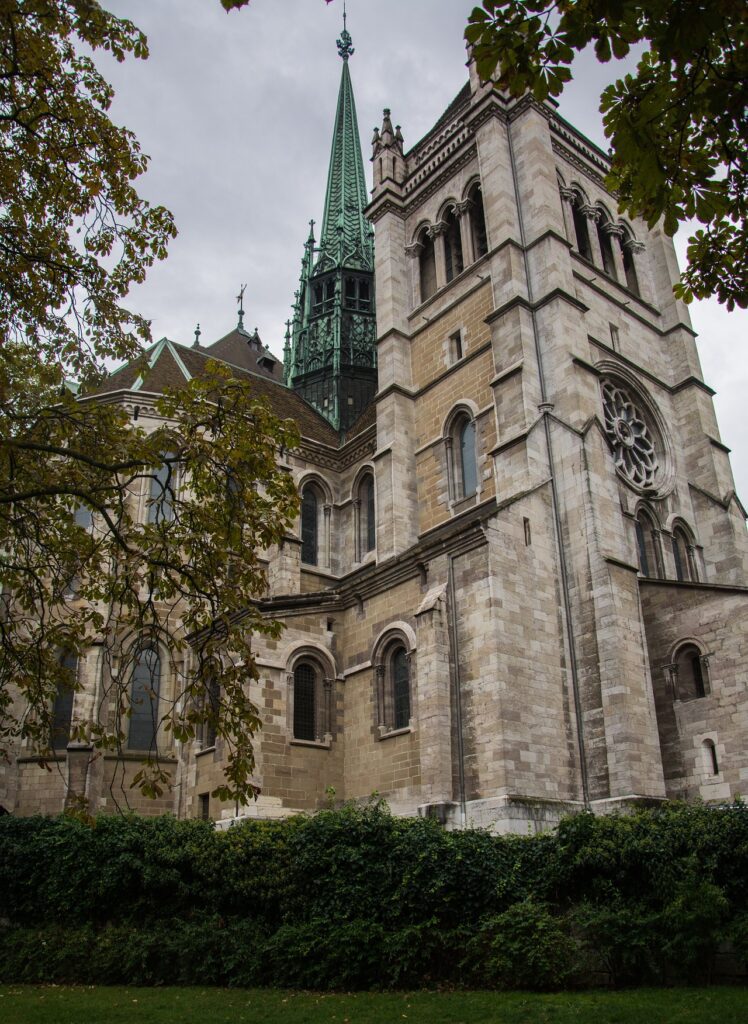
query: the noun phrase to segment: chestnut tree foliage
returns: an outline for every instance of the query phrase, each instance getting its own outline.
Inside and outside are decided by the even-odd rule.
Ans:
[[[625,58],[634,47],[641,53],[636,70],[611,83],[602,93],[600,106],[613,159],[606,185],[617,197],[621,211],[644,218],[650,227],[662,218],[665,231],[672,236],[681,222],[694,219],[699,223],[688,243],[688,267],[674,291],[686,301],[714,295],[730,309],[748,306],[748,24],[745,4],[732,0],[526,0],[486,0],[471,13],[465,37],[472,46],[480,76],[517,96],[529,89],[538,100],[561,94],[576,55],[590,44],[601,62]]]
[[[186,741],[202,728],[224,739],[230,752],[222,798],[245,799],[252,795],[252,735],[260,723],[247,684],[257,677],[251,638],[258,633],[277,635],[280,626],[260,614],[255,603],[267,586],[258,551],[280,542],[295,517],[297,502],[291,476],[277,465],[276,452],[297,442],[294,424],[278,420],[247,386],[216,364],[178,391],[151,399],[160,427],[148,433],[130,420],[118,402],[92,397],[109,364],[136,357],[149,337],[149,324],[124,305],[129,289],[164,255],[175,228],[169,211],[141,200],[133,184],[148,163],[132,133],[108,119],[112,93],[89,54],[106,49],[118,60],[148,57],[146,38],[132,23],[108,13],[97,0],[0,0],[0,746],[6,755],[22,741],[25,753],[50,759],[52,711],[60,683],[76,689],[69,657],[96,650],[96,693],[81,693],[70,739],[93,747],[93,757],[125,748],[133,706],[132,668],[146,646],[157,645],[164,658],[158,732]],[[169,779],[152,743],[135,781],[148,796],[160,793]],[[139,515],[143,494],[149,495],[153,514]]]

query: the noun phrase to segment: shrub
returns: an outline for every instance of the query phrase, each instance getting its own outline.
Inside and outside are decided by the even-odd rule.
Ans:
[[[543,991],[563,988],[579,969],[578,951],[573,941],[563,930],[560,921],[552,915],[548,907],[529,899],[514,905],[501,914],[485,918],[480,922],[477,933],[469,943],[466,961],[471,982],[479,986],[503,989],[520,988]]]

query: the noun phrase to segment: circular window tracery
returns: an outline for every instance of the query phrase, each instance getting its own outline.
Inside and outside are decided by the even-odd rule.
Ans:
[[[627,391],[616,382],[603,379],[602,389],[605,431],[613,447],[617,470],[635,487],[643,489],[654,489],[659,481],[660,467],[653,432],[644,414]]]

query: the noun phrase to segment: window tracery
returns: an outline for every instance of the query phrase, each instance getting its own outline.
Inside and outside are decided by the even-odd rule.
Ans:
[[[653,489],[656,485],[660,471],[660,465],[652,430],[644,413],[627,390],[619,382],[604,378],[601,385],[603,402],[604,428],[613,448],[616,467],[623,477],[636,487],[643,489]]]

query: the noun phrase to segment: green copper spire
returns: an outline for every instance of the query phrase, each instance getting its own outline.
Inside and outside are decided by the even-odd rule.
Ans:
[[[363,214],[368,201],[356,112],[348,61],[353,52],[351,36],[345,27],[337,44],[343,64],[335,121],[320,242],[321,255],[317,265],[319,269],[341,266],[364,269],[373,269],[373,246],[371,229]]]
[[[344,27],[337,45],[343,64],[333,135],[321,236],[317,247],[312,222],[302,257],[300,279],[284,356],[285,382],[297,391],[337,429],[344,433],[375,396],[377,379],[376,374],[373,231],[364,214],[368,199],[354,99],[348,64],[353,48],[344,13]]]

